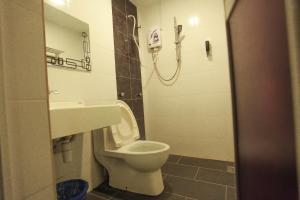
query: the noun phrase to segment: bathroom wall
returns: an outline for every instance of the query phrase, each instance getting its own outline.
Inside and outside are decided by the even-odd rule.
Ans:
[[[118,98],[126,102],[131,108],[137,120],[141,137],[141,139],[145,139],[144,113],[143,104],[143,97],[141,75],[141,70],[140,70],[138,50],[134,41],[132,33],[134,23],[132,18],[125,18],[129,15],[133,15],[137,18],[137,8],[128,0],[112,0],[112,7],[114,34],[115,59],[117,82]],[[124,96],[120,95],[124,92]]]
[[[82,1],[71,1],[64,5],[55,5],[54,1],[48,0],[44,0],[49,4],[55,6],[70,15],[89,24],[91,52],[92,72],[81,72],[48,67],[48,72],[49,86],[51,90],[58,90],[60,94],[50,96],[50,101],[78,101],[82,100],[87,104],[113,103],[117,98],[116,77],[114,57],[114,49],[113,30],[112,15],[111,0],[92,0],[88,2]],[[92,189],[103,181],[103,170],[94,158],[91,136],[90,132],[79,135],[76,135],[72,143],[73,151],[73,161],[70,163],[63,162],[61,153],[55,153],[56,175],[57,181],[60,181],[72,178],[82,178],[89,181],[90,189]]]
[[[51,147],[48,114],[48,101],[45,58],[44,53],[43,17],[42,12],[42,1],[38,0],[28,1],[25,2],[16,0],[5,1],[0,1],[0,100],[0,133],[1,159],[4,188],[4,199],[13,200],[19,200],[28,199],[32,200],[49,199],[56,199],[54,186]]]
[[[234,161],[234,154],[231,95],[229,73],[224,4],[223,0],[185,0],[160,0],[148,2],[144,5],[135,0],[139,13],[139,22],[142,27],[140,31],[140,42],[142,46],[142,72],[145,106],[146,136],[150,139],[165,142],[171,145],[171,153],[188,156],[219,160]],[[162,37],[163,45],[158,57],[158,66],[163,76],[170,77],[176,68],[173,19],[176,15],[178,24],[183,24],[182,34],[186,36],[182,43],[182,69],[177,82],[169,87],[162,84],[153,70],[151,55],[146,47],[148,31],[152,26],[159,25],[162,30]],[[210,40],[212,48],[212,57],[207,58],[205,48],[205,40]],[[192,24],[191,20],[196,18],[196,23]]]
[[[291,71],[292,85],[293,99],[294,115],[294,119],[296,135],[296,145],[297,163],[298,185],[298,190],[299,192],[300,190],[300,134],[300,95],[300,56],[299,58],[300,52],[300,2],[296,0],[286,0],[285,3],[285,11],[287,15],[288,36],[289,42],[289,51]],[[298,195],[300,199],[300,193],[298,192]]]

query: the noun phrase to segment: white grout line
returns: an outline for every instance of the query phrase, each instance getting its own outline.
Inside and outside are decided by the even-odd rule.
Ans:
[[[110,200],[113,200],[120,192],[121,194],[121,191],[117,191],[116,193],[111,196]]]
[[[178,161],[174,163],[180,164],[179,163],[183,157],[181,155],[178,160],[176,160]]]
[[[174,196],[182,197],[186,199],[184,200],[199,200],[197,199],[185,196],[180,194],[169,192],[164,192],[164,193],[173,195]]]
[[[202,167],[203,166],[198,166],[199,168],[213,171],[220,172],[228,173],[226,170],[222,170],[210,168]]]
[[[216,183],[202,180],[198,179],[197,180],[189,178],[179,176],[167,174],[169,175],[167,176],[179,178],[192,181],[196,182],[200,182],[208,184],[216,185],[226,187],[227,185]],[[232,187],[234,186],[229,186]]]
[[[227,200],[227,199],[228,185],[227,187],[226,185],[225,192],[225,200]]]
[[[199,168],[198,166],[196,173],[194,177],[194,180],[197,180],[197,176],[199,172]]]
[[[230,173],[226,171],[228,170],[227,169],[223,170],[219,169],[209,168],[197,165],[191,165],[187,164],[179,163],[181,159],[181,158],[176,162],[169,162],[169,164],[175,164],[185,166],[194,167],[198,167],[204,169],[215,171],[221,172],[225,172]]]
[[[95,197],[99,197],[99,198],[107,200],[111,200],[113,198],[108,198],[101,196],[100,196],[95,193],[92,192],[88,193],[88,194]]]
[[[177,165],[191,167],[197,167],[197,168],[209,170],[219,172],[229,173],[235,175],[235,173],[231,173],[226,170],[223,170],[211,168],[201,167],[203,166],[190,165],[179,163],[175,162],[177,163],[173,163],[171,162],[167,164],[172,164]]]

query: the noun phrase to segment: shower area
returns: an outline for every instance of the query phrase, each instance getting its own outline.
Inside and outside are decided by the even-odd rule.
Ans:
[[[139,1],[135,4],[129,1],[119,0],[112,0],[113,15],[115,58],[117,79],[118,97],[129,104],[135,112],[137,120],[141,120],[139,129],[146,129],[145,136],[149,139],[164,141],[172,145],[174,154],[179,154],[218,160],[232,161],[234,157],[230,83],[224,5],[222,0],[214,1],[196,1],[190,0],[186,2],[165,0],[161,1]],[[154,28],[160,29],[160,37],[161,47],[149,48],[149,36]],[[181,39],[179,43],[177,41],[175,28],[181,26]],[[136,20],[135,34],[133,37],[134,18],[127,16],[134,15]],[[173,24],[176,18],[177,26]],[[135,37],[140,48],[135,43]],[[163,80],[174,77],[169,81]]]
[[[165,185],[165,192],[158,197],[150,197],[116,190],[104,184],[90,193],[90,198],[135,199],[194,199],[229,200],[236,199],[232,109],[225,12],[223,0],[183,0],[112,0],[113,27],[118,99],[125,101],[131,108],[137,120],[142,139],[152,140],[166,143],[171,146],[171,156],[162,169]]]

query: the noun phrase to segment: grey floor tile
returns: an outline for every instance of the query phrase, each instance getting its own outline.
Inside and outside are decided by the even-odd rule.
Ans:
[[[95,189],[94,189],[92,193],[100,197],[108,199],[112,199],[112,197],[116,195],[116,194],[120,192],[120,190],[110,187],[107,183],[104,183],[98,187]]]
[[[176,164],[174,163],[166,163],[162,168],[162,172],[165,174],[169,174],[171,175],[183,177],[188,178],[194,178],[197,172],[198,168],[198,167],[183,165]]]
[[[236,200],[237,199],[236,194],[236,189],[233,187],[227,187],[227,200]]]
[[[157,196],[149,196],[133,193],[124,191],[124,192],[119,193],[112,199],[115,200],[185,200],[185,197],[173,194],[167,192],[163,192],[161,195]]]
[[[166,186],[165,190],[168,192],[196,199],[203,200],[224,200],[225,196],[225,186],[224,186],[197,181],[176,177],[170,175],[169,174],[165,180]]]
[[[209,169],[203,168],[199,168],[197,176],[197,180],[201,180],[215,183],[220,184],[232,186],[235,186],[235,174],[226,172]]]
[[[171,155],[173,154],[169,155],[169,157],[167,161],[168,162],[175,163],[179,161],[181,157],[182,156],[176,155]]]
[[[164,192],[164,193],[157,197],[155,200],[185,200],[186,197],[180,195],[168,193],[169,192]]]
[[[107,200],[107,198],[100,197],[94,194],[87,194],[87,196],[86,200]]]
[[[163,193],[159,196],[155,199],[157,200],[185,200],[185,197],[173,194],[166,192]]]
[[[115,200],[149,200],[146,198],[150,198],[148,196],[142,195],[141,195],[134,193],[124,191],[119,193],[112,199]]]
[[[180,161],[178,162],[181,164],[191,165],[195,166],[199,166],[204,168],[208,168],[220,170],[226,171],[227,169],[228,162],[215,160],[204,159],[189,157],[182,157]]]

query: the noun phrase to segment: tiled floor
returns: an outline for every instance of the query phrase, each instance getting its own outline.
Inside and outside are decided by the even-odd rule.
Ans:
[[[232,169],[233,163],[202,159],[171,155],[167,163],[163,166],[162,171],[165,184],[165,190],[159,197],[151,197],[132,193],[112,188],[105,184],[102,185],[89,194],[87,200],[236,200],[235,178],[235,174],[228,171],[228,167]]]

